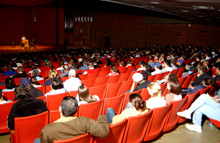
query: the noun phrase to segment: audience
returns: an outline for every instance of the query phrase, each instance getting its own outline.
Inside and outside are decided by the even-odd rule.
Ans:
[[[145,79],[143,75],[144,74],[136,73],[132,76],[133,81],[130,91],[131,92],[137,91],[144,88],[147,88],[148,84],[150,83],[147,79],[148,76],[146,72],[144,73],[145,77]],[[135,87],[136,83],[137,85],[135,89]]]
[[[47,94],[46,92],[45,96],[57,94],[64,93],[67,91],[63,88],[62,87],[60,79],[56,78],[53,78],[51,81],[51,85],[50,86],[52,90],[50,90]]]
[[[65,90],[68,91],[74,91],[78,90],[79,86],[83,85],[82,84],[81,80],[77,77],[76,76],[76,71],[73,69],[71,69],[68,74],[69,79],[66,80],[63,84]]]
[[[16,75],[18,73],[12,69],[12,65],[10,63],[7,67],[7,71],[2,74],[2,76],[7,76]]]
[[[14,91],[14,89],[16,85],[13,80],[12,78],[8,77],[8,79],[7,77],[5,81],[6,87],[6,89],[3,89],[2,92],[5,92]]]
[[[19,66],[17,70],[18,70],[18,73],[11,78],[20,78],[27,77],[28,76],[26,72],[24,70],[23,72],[23,67],[21,66]]]
[[[119,72],[115,64],[112,64],[111,67],[111,72],[106,76],[114,76],[119,75]]]

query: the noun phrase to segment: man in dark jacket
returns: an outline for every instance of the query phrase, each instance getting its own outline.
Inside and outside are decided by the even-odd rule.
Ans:
[[[17,85],[15,89],[15,93],[16,97],[18,100],[12,107],[8,117],[8,126],[10,130],[14,130],[14,118],[17,117],[24,117],[34,115],[41,113],[42,113],[48,110],[46,105],[43,100],[39,99],[36,99],[32,97],[31,98],[28,90],[25,86],[21,85]]]

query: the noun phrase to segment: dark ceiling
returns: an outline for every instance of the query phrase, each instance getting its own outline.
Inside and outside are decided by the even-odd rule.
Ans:
[[[220,26],[220,0],[78,0],[80,1],[72,0],[0,0],[0,5],[3,6],[7,5],[14,6],[25,6],[30,7],[45,6],[54,7],[56,1],[59,7],[71,8],[80,9],[88,9],[100,11],[125,13],[132,14],[136,14],[140,15],[165,17],[181,19],[188,21],[191,23],[199,24],[210,25]]]

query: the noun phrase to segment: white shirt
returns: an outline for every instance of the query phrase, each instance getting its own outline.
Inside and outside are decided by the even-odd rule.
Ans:
[[[66,92],[64,88],[60,88],[62,89],[52,90],[49,91],[49,92],[45,94],[45,96],[57,94],[64,93]]]
[[[173,101],[177,101],[182,99],[182,95],[180,94],[181,95],[176,95],[175,93]]]
[[[11,89],[3,89],[2,92],[7,92],[14,91],[15,88]]]
[[[155,71],[150,74],[152,75],[159,74],[163,72],[160,70],[155,70]]]
[[[162,69],[162,73],[167,72],[167,71],[172,72],[172,68],[171,67],[167,67]]]
[[[146,101],[146,107],[150,109],[157,108],[158,107],[162,107],[166,105],[166,100],[162,97],[153,97],[149,99]]]
[[[2,100],[4,101],[0,102],[0,104],[8,103],[8,101]]]
[[[68,91],[74,91],[78,90],[79,86],[83,85],[82,84],[80,79],[78,78],[70,78],[66,80],[63,84],[65,90]]]

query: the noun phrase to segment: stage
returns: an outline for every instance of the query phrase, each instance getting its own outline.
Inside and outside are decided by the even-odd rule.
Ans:
[[[44,51],[53,50],[57,50],[55,45],[34,45],[34,47],[28,48],[22,48],[21,45],[13,45],[15,46],[7,45],[0,45],[0,54],[4,54],[2,53],[7,54],[15,53],[26,52],[37,52]],[[34,48],[35,47],[37,48]]]

